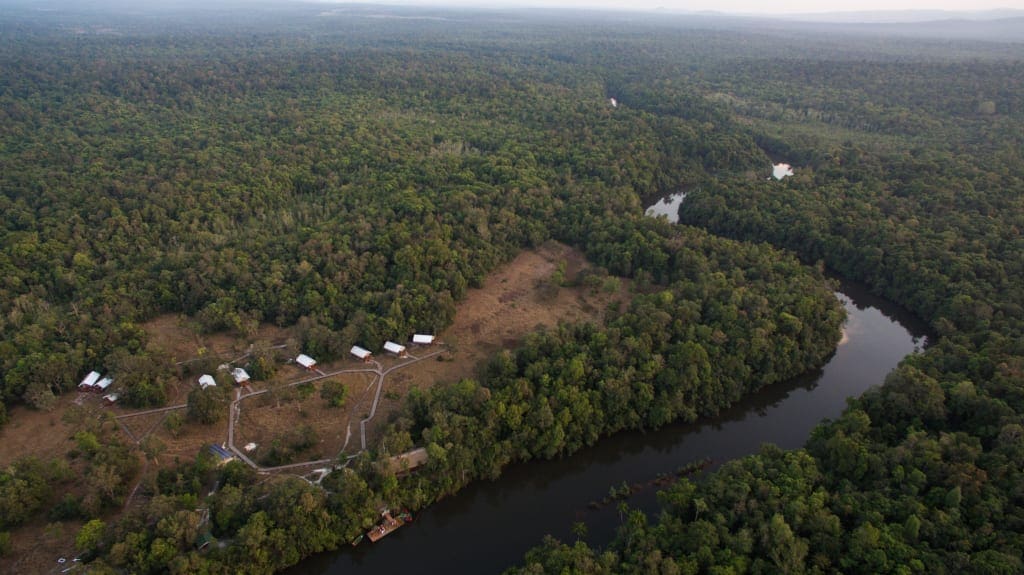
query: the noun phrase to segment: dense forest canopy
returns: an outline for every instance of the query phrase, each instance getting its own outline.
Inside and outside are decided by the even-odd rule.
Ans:
[[[611,432],[709,416],[750,392],[821,364],[836,344],[842,313],[820,272],[823,264],[862,281],[931,322],[942,338],[927,353],[909,358],[881,388],[856,401],[839,421],[820,427],[803,451],[764,450],[697,483],[683,482],[664,494],[665,512],[655,525],[635,513],[606,552],[551,542],[528,555],[525,571],[687,572],[806,571],[881,572],[1020,571],[1024,352],[1021,348],[1024,94],[1021,45],[814,34],[793,38],[785,29],[745,30],[718,20],[549,15],[344,7],[334,9],[269,6],[236,18],[213,10],[207,20],[65,12],[40,17],[8,7],[0,27],[0,204],[3,214],[0,297],[0,402],[46,409],[91,369],[110,370],[130,406],[164,404],[172,357],[150,344],[139,324],[162,313],[187,314],[203,330],[251,338],[262,321],[298,328],[304,349],[327,361],[349,346],[446,328],[467,290],[516,253],[554,239],[577,246],[605,273],[634,279],[634,298],[598,324],[569,324],[533,334],[518,348],[497,355],[475,381],[447,382],[408,396],[382,444],[314,487],[300,480],[260,481],[240,462],[218,469],[205,455],[144,481],[148,504],[115,518],[141,462],[108,422],[81,422],[74,462],[12,461],[0,475],[1,530],[14,530],[37,515],[86,521],[76,543],[95,568],[138,572],[269,572],[348,541],[372,524],[381,505],[420,508],[476,479],[495,477],[511,462],[569,454]],[[680,226],[643,218],[640,199],[689,188]],[[422,472],[398,478],[374,459],[415,446],[426,446],[431,461]],[[77,471],[99,479],[91,499],[59,494]],[[767,182],[771,159],[794,163],[795,177]],[[193,545],[202,528],[232,544],[199,552]]]

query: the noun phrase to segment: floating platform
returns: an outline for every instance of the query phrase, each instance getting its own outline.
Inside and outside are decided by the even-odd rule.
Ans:
[[[376,542],[394,531],[405,524],[412,521],[412,516],[406,512],[401,513],[397,517],[393,517],[388,511],[382,512],[382,522],[366,533],[371,542]]]

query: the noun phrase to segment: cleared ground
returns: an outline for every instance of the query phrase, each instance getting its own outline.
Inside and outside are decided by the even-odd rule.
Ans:
[[[442,362],[433,357],[396,369],[385,376],[375,417],[366,425],[367,447],[376,446],[390,415],[397,411],[411,388],[423,389],[477,375],[481,366],[498,350],[514,348],[525,335],[541,327],[552,327],[563,321],[600,321],[610,301],[628,301],[630,286],[626,280],[612,280],[600,285],[565,287],[579,281],[590,269],[581,252],[552,241],[539,249],[523,253],[487,277],[481,289],[471,289],[458,307],[453,325],[438,336],[438,344],[425,348],[409,347],[414,357],[445,349]],[[337,456],[350,428],[352,435],[344,452],[353,454],[360,446],[359,421],[367,416],[377,390],[375,373],[360,373],[331,376],[346,385],[346,402],[341,408],[329,407],[320,395],[321,379],[305,397],[293,387],[280,394],[269,393],[242,401],[235,442],[240,447],[252,441],[259,446],[252,456],[258,463],[276,440],[281,444],[296,439],[296,430],[309,427],[316,443],[295,455],[294,462]],[[134,410],[102,405],[99,395],[71,393],[59,398],[53,411],[40,412],[21,407],[11,408],[9,424],[0,429],[0,467],[24,455],[63,457],[74,447],[73,434],[81,428],[81,418],[131,414]],[[120,419],[132,437],[122,431],[126,441],[140,440],[150,454],[143,475],[154,474],[158,468],[193,459],[204,444],[227,441],[228,413],[218,424],[201,425],[184,422],[185,409]],[[240,339],[224,334],[198,335],[190,320],[170,315],[159,317],[144,325],[153,345],[167,352],[177,363],[205,354],[228,360],[247,354],[251,342],[294,347],[291,331],[264,324],[250,338]],[[49,524],[42,519],[13,532],[11,553],[0,560],[0,572],[59,572],[68,566],[55,563],[59,556],[74,557],[73,542],[79,523]],[[254,383],[251,391],[259,391],[272,385],[280,389],[316,374],[284,364],[272,383]],[[193,375],[173,383],[168,405],[183,404],[195,384]],[[347,357],[318,367],[323,373],[374,367]],[[376,357],[382,372],[407,361],[383,354]]]
[[[251,442],[257,444],[257,448],[249,455],[255,461],[264,465],[277,465],[309,460],[336,457],[342,449],[351,423],[352,435],[345,452],[353,452],[359,449],[358,426],[360,407],[372,399],[371,384],[376,377],[370,373],[355,373],[335,376],[323,380],[257,396],[241,402],[241,413],[236,428],[235,445],[241,447]],[[300,451],[292,458],[274,463],[266,460],[275,440],[279,442],[278,451],[289,450],[291,444],[310,432],[316,443]],[[346,387],[346,398],[343,405],[333,408],[321,395],[321,388],[326,381],[338,381]],[[302,435],[307,427],[310,431]]]
[[[591,268],[581,252],[558,242],[549,242],[537,250],[524,252],[488,276],[481,288],[469,290],[465,299],[458,306],[454,323],[437,338],[451,350],[449,361],[424,361],[388,375],[376,418],[368,429],[368,443],[385,424],[388,415],[399,409],[403,398],[411,388],[425,389],[436,384],[477,377],[480,369],[497,351],[514,348],[526,335],[541,327],[553,327],[563,321],[600,321],[611,301],[628,301],[630,286],[628,280],[619,279],[617,288],[613,291],[604,288],[568,287],[552,288],[550,281],[560,266],[564,267],[565,284],[571,284],[579,280],[581,273]],[[409,348],[414,355],[418,348]]]
[[[286,343],[292,335],[289,329],[265,323],[260,325],[251,337],[241,339],[228,333],[200,334],[195,322],[186,317],[170,314],[166,314],[153,319],[140,326],[148,334],[150,343],[167,353],[175,362],[184,361],[204,355],[212,355],[229,359],[240,355],[248,351],[250,341],[261,341],[282,344]]]

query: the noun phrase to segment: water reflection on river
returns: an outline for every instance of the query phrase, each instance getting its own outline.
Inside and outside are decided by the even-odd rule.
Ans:
[[[649,433],[629,432],[602,439],[598,445],[561,460],[512,465],[498,481],[478,483],[422,512],[411,526],[399,530],[380,543],[313,557],[300,564],[292,573],[496,573],[522,560],[523,554],[549,533],[567,542],[575,539],[570,528],[575,521],[585,521],[589,530],[587,542],[601,547],[609,541],[620,521],[614,504],[596,511],[588,509],[588,503],[606,496],[610,486],[623,482],[642,483],[692,461],[710,457],[716,464],[754,452],[766,441],[787,448],[800,447],[820,420],[839,416],[848,397],[859,395],[871,386],[878,385],[902,357],[924,346],[924,327],[900,309],[867,293],[861,286],[844,282],[838,295],[850,315],[845,326],[845,341],[821,370],[789,382],[768,387],[715,418],[698,424],[674,424]],[[631,506],[650,512],[657,510],[654,490],[645,490],[628,500]]]
[[[686,196],[686,192],[679,192],[665,196],[661,198],[655,203],[646,209],[645,215],[653,217],[665,216],[670,223],[678,223],[679,215],[679,208]]]

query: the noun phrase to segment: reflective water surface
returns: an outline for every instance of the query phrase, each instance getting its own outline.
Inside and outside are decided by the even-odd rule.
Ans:
[[[548,534],[569,542],[576,538],[571,531],[572,523],[583,520],[588,526],[587,542],[600,547],[609,542],[620,520],[614,504],[595,511],[587,505],[606,496],[611,485],[648,482],[660,473],[670,473],[689,462],[711,457],[714,465],[755,452],[764,441],[786,448],[802,447],[814,425],[840,414],[847,399],[883,382],[885,375],[905,356],[926,344],[926,328],[906,312],[870,294],[859,285],[845,281],[837,294],[849,313],[843,341],[824,368],[794,380],[763,389],[713,419],[694,424],[672,424],[651,433],[625,432],[602,439],[599,444],[564,459],[511,465],[497,481],[475,483],[455,496],[421,511],[414,523],[395,532],[380,542],[314,556],[297,565],[290,573],[497,573],[521,561],[524,553]],[[649,488],[629,498],[629,505],[650,512],[656,511],[655,491]]]

